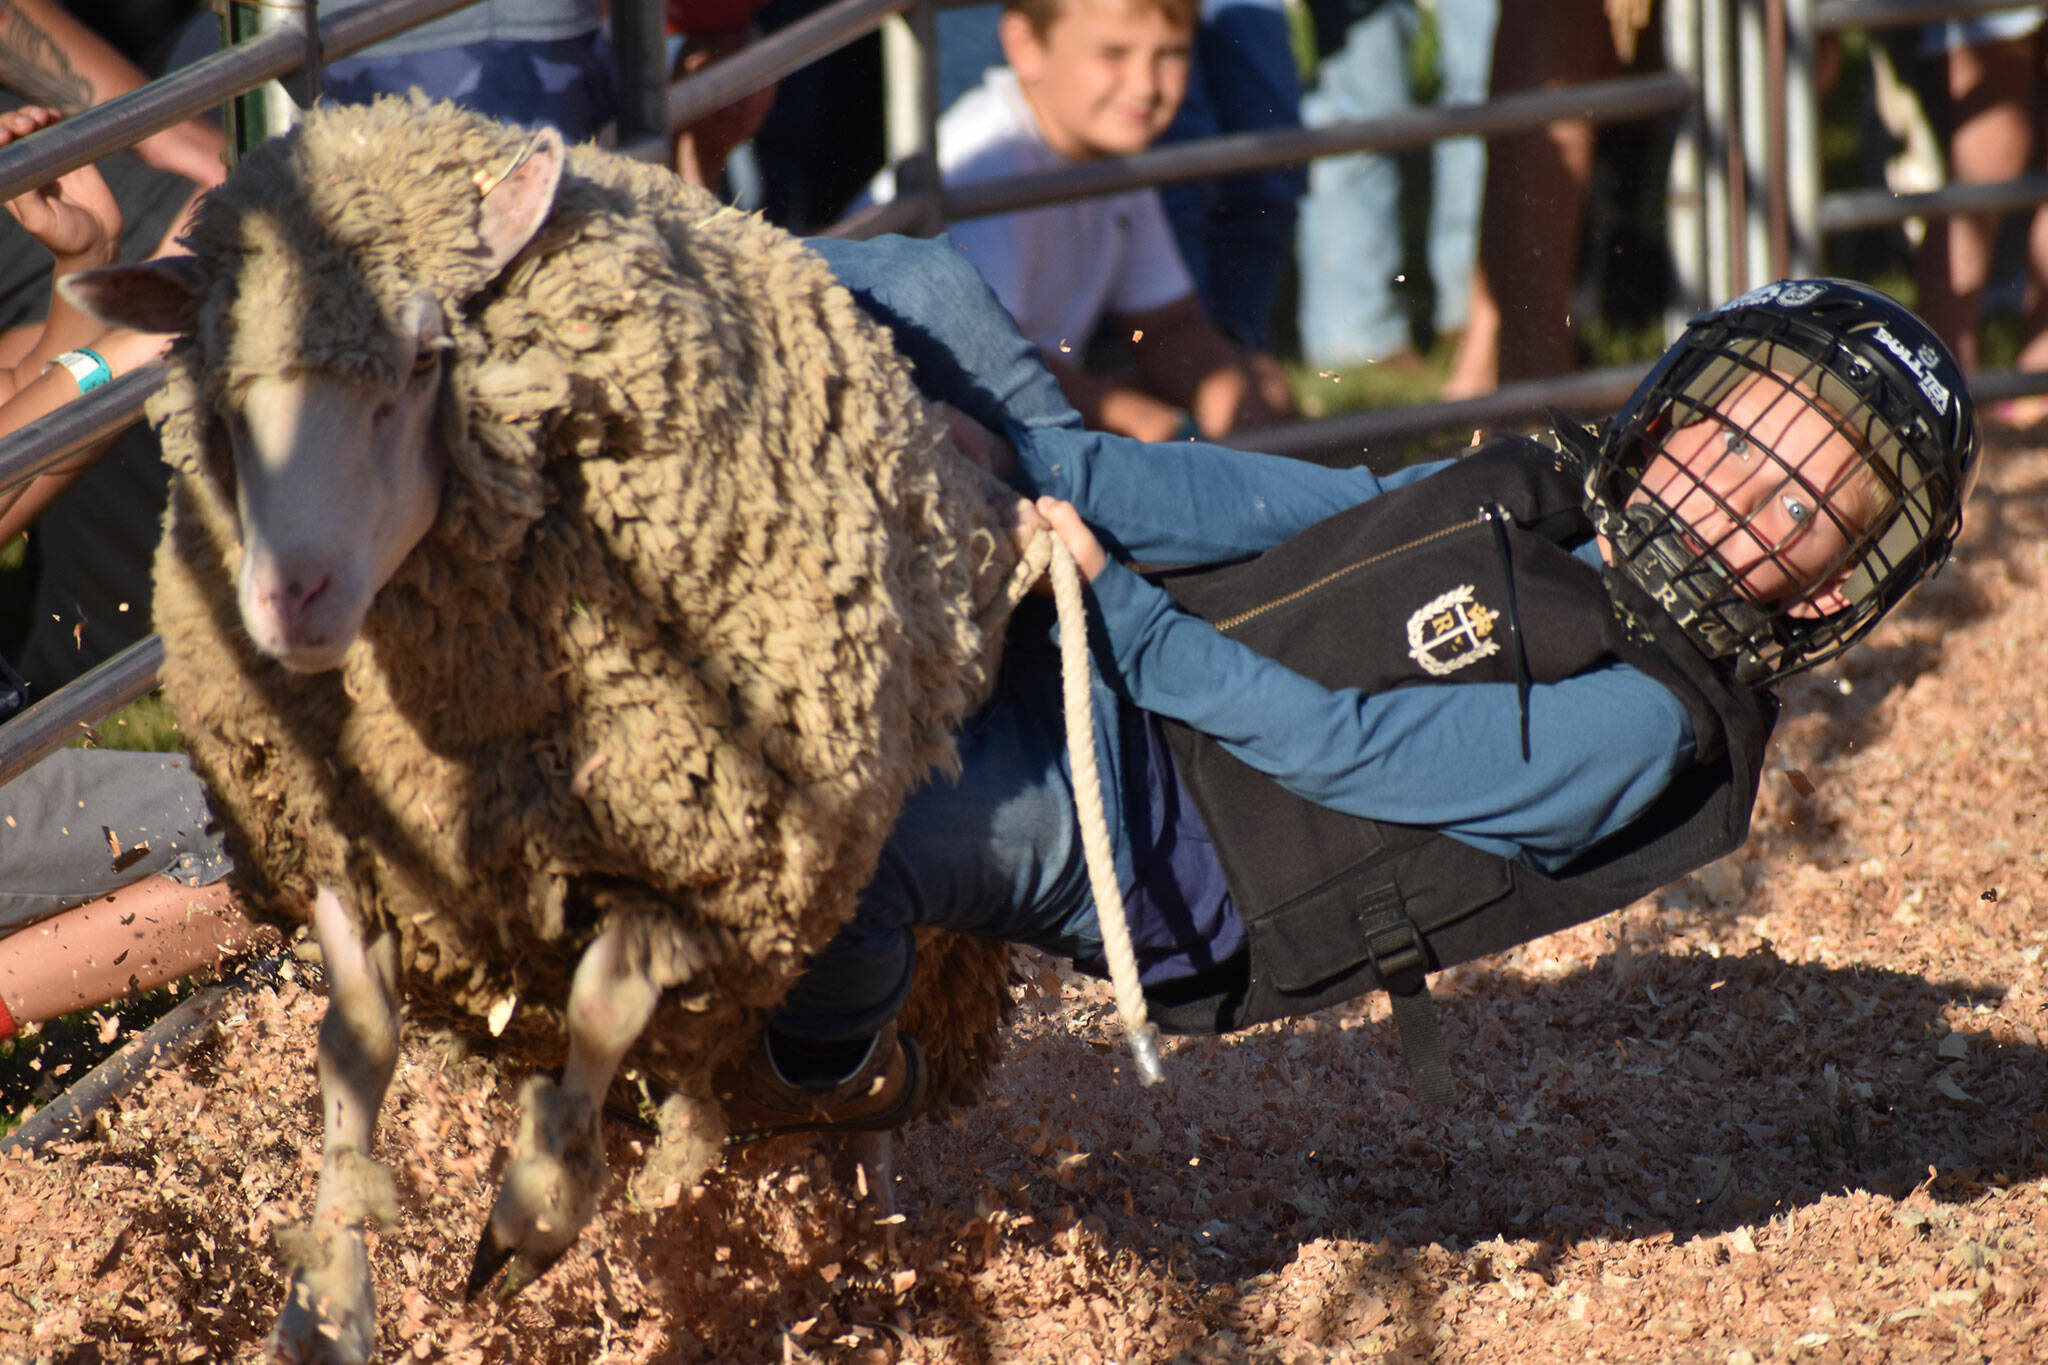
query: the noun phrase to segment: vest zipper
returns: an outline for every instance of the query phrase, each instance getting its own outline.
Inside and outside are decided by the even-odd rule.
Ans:
[[[1286,594],[1212,623],[1216,630],[1226,632],[1269,611],[1298,600],[1351,573],[1405,552],[1422,547],[1444,537],[1475,528],[1481,524],[1485,516],[1483,510],[1481,516],[1443,528],[1414,540],[1378,553],[1335,570]]]

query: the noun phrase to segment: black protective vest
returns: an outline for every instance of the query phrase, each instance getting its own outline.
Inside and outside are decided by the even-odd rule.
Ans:
[[[1591,535],[1569,458],[1523,437],[1500,438],[1444,470],[1316,524],[1252,560],[1158,577],[1175,599],[1232,638],[1326,686],[1380,691],[1421,682],[1549,682],[1619,658],[1667,686],[1686,704],[1697,740],[1693,758],[1644,815],[1552,875],[1482,851],[1432,830],[1348,816],[1296,796],[1186,726],[1167,722],[1168,745],[1212,837],[1249,939],[1243,968],[1151,993],[1152,1017],[1174,1032],[1221,1032],[1389,988],[1407,1044],[1425,974],[1609,912],[1738,847],[1745,839],[1776,700],[1739,685],[1699,652],[1634,586],[1576,559],[1569,550]]]

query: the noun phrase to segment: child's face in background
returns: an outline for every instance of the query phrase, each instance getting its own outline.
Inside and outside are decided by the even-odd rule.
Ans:
[[[1875,521],[1883,497],[1867,474],[1858,449],[1811,393],[1775,374],[1762,371],[1743,380],[1717,404],[1718,413],[1671,429],[1650,457],[1632,503],[1654,498],[1688,528],[1697,548],[1713,552],[1745,595],[1761,605],[1799,600],[1794,615],[1827,614],[1848,604],[1840,592],[1840,564],[1853,539]]]
[[[1021,13],[1005,12],[1001,29],[1004,50],[1049,144],[1076,161],[1144,151],[1163,132],[1177,111],[1187,89],[1191,33],[1155,8],[1130,0],[1067,0],[1041,40]]]

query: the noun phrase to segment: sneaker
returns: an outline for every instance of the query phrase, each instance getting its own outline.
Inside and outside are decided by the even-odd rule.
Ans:
[[[778,1063],[766,1037],[748,1058],[720,1069],[713,1082],[728,1119],[727,1145],[737,1145],[789,1134],[877,1132],[898,1128],[922,1111],[926,1081],[924,1058],[914,1039],[891,1024],[873,1039],[851,1072],[834,1078],[793,1080]]]

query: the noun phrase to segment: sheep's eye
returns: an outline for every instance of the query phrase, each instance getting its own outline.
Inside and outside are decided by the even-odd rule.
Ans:
[[[1739,459],[1747,459],[1750,447],[1746,433],[1731,429],[1723,432],[1724,449],[1726,453]]]
[[[423,377],[434,371],[440,361],[440,350],[434,347],[427,347],[419,351],[413,363],[411,373],[414,378]]]

